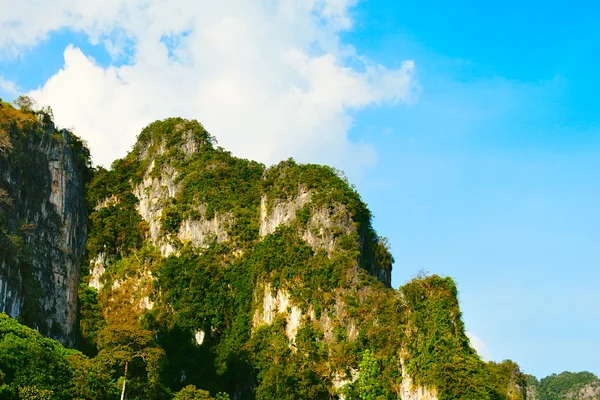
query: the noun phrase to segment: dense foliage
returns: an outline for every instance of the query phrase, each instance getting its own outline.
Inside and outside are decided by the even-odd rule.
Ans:
[[[532,386],[536,388],[537,396],[539,400],[587,399],[595,399],[600,397],[600,380],[595,374],[586,371],[575,373],[566,371],[559,374],[552,374],[538,381],[531,376]]]
[[[329,319],[336,313],[332,310],[340,300],[339,288],[362,285],[363,275],[358,273],[360,267],[373,274],[379,269],[389,276],[392,260],[385,243],[371,228],[371,215],[353,188],[334,169],[315,165],[303,166],[289,160],[269,169],[258,163],[236,158],[221,148],[198,122],[174,118],[151,124],[143,130],[133,151],[124,159],[115,162],[110,170],[99,169],[88,187],[90,209],[89,258],[103,260],[107,268],[101,280],[106,286],[97,294],[83,286],[80,292],[82,341],[90,355],[97,353],[102,330],[121,324],[119,315],[133,316],[154,330],[169,366],[164,372],[167,385],[175,391],[189,383],[211,391],[244,391],[258,383],[258,398],[273,398],[275,388],[263,382],[268,356],[258,357],[251,349],[260,345],[253,329],[256,308],[262,299],[257,296],[257,288],[270,287],[273,292],[284,290],[304,313],[314,313],[317,320],[329,309]],[[311,192],[310,200],[298,213],[298,218],[263,238],[259,234],[261,213],[270,213],[276,203],[292,201],[299,191]],[[221,220],[225,235],[209,237],[199,246],[180,241],[178,234],[183,222]],[[357,362],[358,350],[346,355],[349,346],[341,317],[332,321],[336,333],[329,342],[321,345],[323,354],[330,352],[338,367],[346,370],[345,361]],[[147,221],[142,220],[138,212],[140,191],[153,191],[156,208],[161,210],[159,236],[152,238]],[[313,248],[300,235],[310,230],[316,238],[330,237],[334,247]],[[313,215],[317,213],[341,220],[324,232],[315,225]],[[163,258],[152,248],[167,243],[177,249],[176,254]],[[135,305],[151,297],[155,305],[150,312]],[[330,383],[332,370],[322,368],[323,389]],[[307,337],[322,342],[325,333],[318,329]],[[356,292],[342,295],[354,304],[360,303]],[[154,286],[139,283],[149,275],[155,277]],[[161,193],[166,184],[177,187],[176,193]],[[310,325],[299,328],[296,344],[300,341]],[[205,337],[199,347],[192,338],[197,333]],[[323,361],[310,360],[313,367]]]
[[[75,350],[67,350],[59,343],[53,340],[45,338],[37,332],[20,324],[3,313],[0,316],[0,397],[4,399],[114,399],[117,394],[117,388],[98,360],[91,360]]]
[[[87,189],[90,208],[89,258],[105,268],[99,293],[84,286],[80,289],[82,342],[90,355],[110,359],[110,377],[117,381],[129,364],[128,392],[131,398],[166,397],[175,392],[179,398],[203,398],[221,391],[244,398],[269,399],[329,399],[344,394],[347,399],[392,399],[401,396],[403,363],[416,384],[429,388],[442,399],[521,399],[521,374],[515,363],[486,364],[474,353],[464,332],[454,284],[449,278],[419,278],[397,291],[388,288],[392,259],[386,240],[374,233],[368,208],[340,172],[325,166],[297,164],[290,159],[268,169],[257,163],[230,156],[198,122],[175,118],[155,122],[143,130],[132,152],[109,170],[99,169]],[[191,242],[181,231],[195,223],[202,241]],[[141,198],[145,197],[145,218],[140,216]],[[278,226],[269,229],[271,217]]]
[[[389,289],[392,258],[386,241],[373,231],[370,211],[341,172],[326,166],[297,164],[290,159],[270,168],[256,162],[236,158],[216,145],[216,141],[198,122],[174,118],[152,123],[142,131],[132,152],[106,169],[90,170],[86,145],[66,131],[49,139],[42,132],[52,123],[50,110],[36,113],[24,98],[18,110],[2,103],[3,123],[0,127],[0,163],[36,163],[16,156],[25,142],[17,132],[25,132],[30,140],[63,140],[76,153],[81,175],[88,180],[86,198],[89,209],[87,256],[91,271],[84,271],[79,293],[80,348],[85,354],[68,350],[7,318],[0,319],[0,389],[6,398],[115,398],[124,389],[127,399],[225,399],[229,396],[246,399],[331,399],[344,395],[346,399],[394,399],[399,397],[408,373],[415,384],[436,393],[439,399],[523,399],[525,379],[514,362],[483,363],[471,347],[464,331],[454,281],[436,276],[417,278],[398,290]],[[13,195],[7,187],[0,187],[0,235],[5,259],[18,260],[26,280],[29,254],[22,227],[2,216],[12,205]],[[27,299],[35,299],[36,279],[30,278]],[[35,302],[26,309],[35,315]],[[87,285],[93,278],[99,290]],[[44,373],[32,376],[45,364]]]

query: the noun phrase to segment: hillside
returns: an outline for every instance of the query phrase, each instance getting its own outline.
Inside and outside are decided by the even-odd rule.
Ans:
[[[584,371],[576,373],[570,372],[563,372],[559,374],[552,374],[538,381],[535,377],[529,376],[526,377],[528,389],[531,395],[530,397],[537,400],[592,400],[600,398],[600,379],[592,373]]]
[[[80,293],[84,350],[91,355],[103,350],[102,336],[140,328],[144,334],[155,333],[156,344],[164,353],[159,385],[153,395],[192,384],[215,393],[222,390],[237,398],[390,398],[449,399],[524,398],[521,375],[515,363],[484,364],[469,345],[459,311],[456,288],[451,279],[434,276],[417,278],[396,292],[389,287],[393,260],[385,241],[372,230],[370,212],[351,185],[335,169],[317,165],[300,165],[289,159],[269,168],[255,162],[236,158],[216,144],[216,140],[197,122],[175,118],[153,123],[142,131],[131,153],[108,170],[98,169],[86,193],[90,208],[88,246],[90,269]],[[146,380],[150,365],[141,363],[131,382]],[[122,363],[114,366],[115,376],[124,372]],[[141,391],[139,398],[151,395]]]
[[[89,167],[89,154],[84,143],[70,132],[54,128],[49,110],[34,111],[24,98],[19,110],[3,102],[0,111],[0,193],[2,308],[19,321],[70,346],[74,344],[85,354],[74,352],[2,316],[6,328],[0,339],[0,376],[6,398],[111,399],[123,392],[128,399],[210,398],[259,399],[523,399],[535,396],[518,366],[511,361],[483,363],[466,338],[454,281],[434,275],[417,277],[396,291],[390,287],[393,259],[385,239],[378,236],[371,224],[370,210],[340,172],[327,166],[298,164],[290,159],[271,167],[231,156],[198,122],[174,118],[149,124],[140,134],[132,152],[108,169]]]

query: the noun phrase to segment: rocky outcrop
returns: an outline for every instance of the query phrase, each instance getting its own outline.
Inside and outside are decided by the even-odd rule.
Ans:
[[[153,158],[144,175],[143,181],[133,189],[133,193],[139,200],[137,210],[149,227],[150,242],[160,249],[163,256],[168,256],[176,251],[176,247],[173,242],[174,238],[166,235],[162,227],[162,220],[165,209],[170,200],[175,198],[182,188],[177,179],[180,172],[168,163],[160,166],[160,173],[156,174],[155,160]],[[187,242],[197,247],[203,247],[213,239],[219,242],[229,240],[226,228],[232,224],[232,216],[216,214],[212,219],[184,219],[174,235],[181,242]],[[192,131],[188,130],[182,134],[183,141],[182,150],[186,157],[199,150],[203,144],[196,140]],[[152,154],[149,149],[153,147],[153,142],[140,147],[140,159],[164,155],[166,146],[163,141]],[[200,215],[205,215],[206,205],[200,204],[195,207]],[[185,127],[181,124],[174,129],[181,130]]]
[[[332,385],[338,395],[339,400],[346,400],[346,396],[344,394],[346,386],[354,383],[358,379],[359,375],[359,371],[355,369],[350,369],[349,377],[347,374],[342,374],[338,373],[333,375],[332,381]]]
[[[261,199],[260,220],[260,228],[259,232],[260,236],[265,236],[275,231],[278,226],[290,223],[290,222],[296,218],[296,212],[311,201],[311,192],[304,189],[300,188],[296,197],[291,200],[285,201],[279,199],[275,200],[275,204],[269,212],[267,205],[267,197],[263,195]]]
[[[357,234],[361,249],[361,257],[360,266],[383,283],[386,287],[391,287],[392,258],[388,262],[378,263],[373,254],[378,250],[374,248],[381,244],[372,243],[372,232],[367,226],[362,226],[354,220],[354,215],[348,210],[347,205],[332,201],[325,204],[315,203],[312,198],[317,192],[312,189],[308,191],[301,182],[296,195],[286,199],[270,199],[263,193],[261,200],[259,218],[259,235],[263,237],[274,232],[278,227],[296,224],[298,233],[315,251],[324,250],[331,255],[342,237]],[[387,248],[382,253],[387,252]]]
[[[592,400],[600,398],[600,382],[593,382],[586,385],[578,390],[570,391],[565,398],[571,399],[584,400]]]
[[[273,292],[270,284],[264,284],[264,293],[262,303],[262,307],[256,309],[253,318],[253,327],[255,328],[261,325],[265,324],[269,325],[273,322],[277,314],[284,314],[286,319],[286,335],[292,343],[295,339],[303,314],[302,310],[296,306],[292,304],[289,293],[285,290],[278,290]]]
[[[300,236],[315,250],[325,249],[328,253],[334,250],[336,243],[336,238],[341,235],[348,235],[356,230],[352,222],[352,217],[343,205],[338,204],[311,208],[310,217],[305,226],[301,228]],[[294,198],[287,200],[276,199],[270,213],[267,207],[267,197],[263,196],[261,200],[259,236],[265,236],[274,232],[280,226],[287,225],[296,219],[298,211],[311,203],[312,191],[308,191],[300,186],[297,194]]]
[[[0,310],[66,345],[73,346],[77,312],[77,293],[81,263],[85,249],[87,217],[84,192],[84,173],[87,166],[81,143],[66,130],[56,131],[53,124],[5,119],[0,119],[0,125],[11,134],[12,150],[0,157],[0,187],[4,188],[11,200],[0,208],[2,222],[3,250],[0,254]]]
[[[105,271],[106,265],[106,256],[104,253],[100,253],[96,258],[90,261],[90,271],[91,271],[90,275],[89,286],[94,288],[99,291],[103,287],[103,283],[101,279]]]
[[[437,396],[435,392],[421,386],[415,386],[412,379],[408,374],[404,365],[404,362],[401,358],[402,372],[402,379],[401,386],[400,399],[405,400],[438,400]]]
[[[536,387],[533,385],[526,385],[524,394],[525,400],[538,400],[537,391]]]
[[[188,242],[196,247],[204,247],[213,240],[220,242],[224,242],[228,240],[229,236],[226,229],[231,223],[231,217],[217,214],[211,219],[198,220],[186,219],[181,223],[179,230],[176,237],[182,242]]]
[[[311,216],[307,224],[302,236],[305,241],[315,249],[323,249],[330,253],[334,250],[338,237],[344,235],[348,235],[352,233],[356,230],[352,222],[351,216],[343,205],[336,205],[332,207],[322,207],[312,210]]]
[[[149,227],[149,233],[151,242],[156,246],[160,248],[163,255],[168,256],[174,249],[162,238],[161,231],[161,220],[164,207],[168,200],[175,197],[180,188],[175,182],[178,172],[169,165],[163,166],[159,177],[153,177],[152,172],[154,169],[154,161],[152,161],[147,171],[142,183],[135,187],[133,193],[139,200],[138,207],[138,211]]]

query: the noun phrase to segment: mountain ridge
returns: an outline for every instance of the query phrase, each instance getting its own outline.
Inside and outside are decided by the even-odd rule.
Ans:
[[[73,258],[73,268],[66,275],[72,284],[80,281],[77,347],[86,354],[65,353],[60,346],[43,344],[52,351],[45,356],[61,367],[68,385],[58,389],[54,377],[29,386],[27,375],[13,375],[14,361],[36,365],[21,349],[37,349],[41,342],[34,334],[19,334],[23,344],[9,351],[1,349],[20,328],[9,324],[0,341],[0,369],[8,398],[21,398],[28,392],[63,398],[115,398],[122,391],[130,398],[203,398],[266,399],[394,399],[429,400],[456,399],[545,399],[548,381],[535,382],[522,373],[515,362],[483,362],[470,345],[461,316],[456,285],[451,278],[420,275],[397,290],[391,289],[392,256],[386,240],[374,232],[369,209],[341,172],[326,166],[297,164],[292,158],[271,167],[231,156],[199,122],[174,118],[153,122],[142,131],[132,151],[107,169],[90,170],[86,145],[69,132],[53,127],[50,110],[33,112],[24,101],[20,111],[3,102],[0,137],[0,166],[20,155],[38,154],[37,146],[16,147],[37,137],[52,138],[60,154],[70,151],[70,172],[77,182],[50,178],[48,186],[31,185],[31,190],[60,210],[66,191],[75,189],[82,238],[87,240],[84,258],[81,240],[61,242],[61,227],[49,226],[50,250],[66,247],[80,250],[60,253]],[[0,211],[11,218],[3,233],[8,241],[17,227],[10,212],[16,192],[6,172],[0,182]],[[54,267],[34,254],[39,269],[48,275]],[[48,169],[57,157],[42,156],[39,171]],[[64,306],[76,304],[73,296],[60,300]],[[73,337],[57,335],[66,344],[73,345]],[[18,126],[9,121],[16,117],[30,125]],[[33,320],[20,320],[34,327],[38,312]],[[576,390],[590,391],[588,382]],[[75,319],[62,325],[74,327]],[[20,231],[22,239],[30,234]]]

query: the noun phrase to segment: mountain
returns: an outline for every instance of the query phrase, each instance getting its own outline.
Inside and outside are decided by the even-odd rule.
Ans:
[[[0,391],[5,398],[112,399],[123,393],[126,399],[209,399],[211,393],[218,399],[505,399],[544,399],[545,381],[532,381],[511,361],[485,363],[476,355],[466,335],[453,279],[421,275],[397,290],[391,288],[392,257],[386,240],[373,231],[370,211],[340,171],[321,165],[301,165],[290,159],[271,167],[232,156],[196,121],[172,118],[152,123],[141,132],[132,151],[108,169],[89,169],[89,152],[79,138],[53,126],[50,109],[37,111],[22,97],[19,110],[3,102],[0,111],[0,280],[0,307],[15,319],[84,353],[68,350],[7,318],[0,316]]]
[[[216,145],[216,140],[197,122],[175,118],[155,122],[143,130],[129,156],[115,162],[110,170],[98,170],[86,193],[91,208],[87,251],[90,260],[89,287],[82,289],[82,335],[90,355],[103,350],[100,338],[104,332],[137,326],[154,333],[167,365],[160,381],[172,391],[190,384],[215,392],[224,391],[237,398],[368,398],[451,399],[522,398],[521,375],[516,364],[484,364],[475,353],[466,337],[458,304],[456,287],[451,279],[434,276],[417,278],[398,291],[389,288],[393,259],[385,241],[371,227],[371,213],[340,172],[321,165],[300,165],[289,159],[269,168],[255,162],[237,158]],[[140,364],[136,380],[149,371]]]
[[[595,375],[587,371],[575,373],[566,371],[559,374],[552,374],[538,381],[535,377],[531,376],[526,377],[531,398],[538,400],[572,400],[594,400],[600,398],[600,379]]]
[[[87,215],[84,193],[84,181],[89,170],[89,153],[82,141],[68,131],[56,129],[48,112],[33,112],[25,105],[19,110],[0,100],[0,249],[0,310],[28,325],[36,328],[45,335],[61,340],[65,344],[74,345],[77,322],[77,294],[79,282],[79,273],[85,249],[87,224]]]

